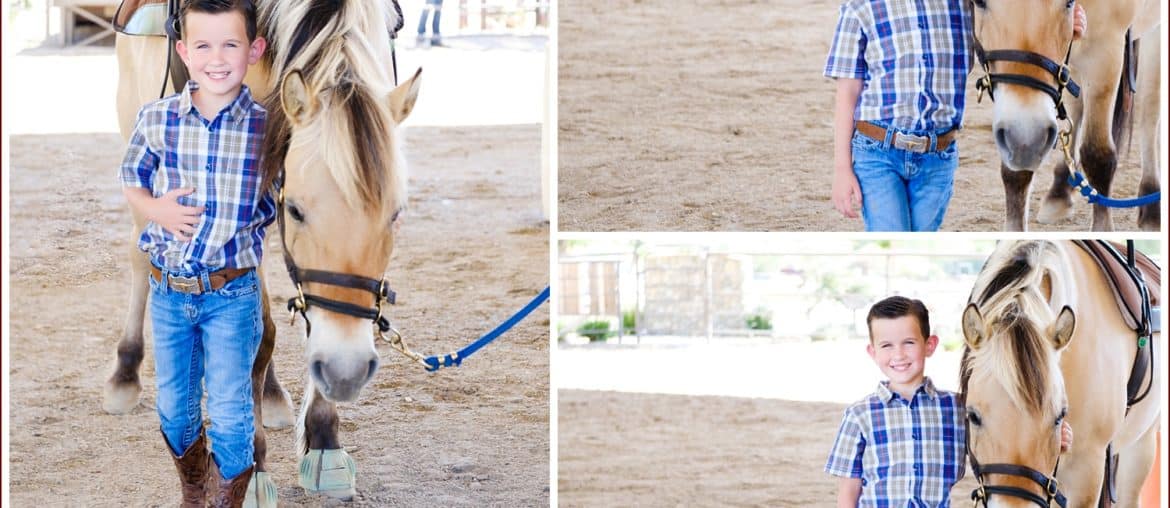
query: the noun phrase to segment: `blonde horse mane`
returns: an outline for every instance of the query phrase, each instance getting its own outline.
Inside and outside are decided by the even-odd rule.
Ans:
[[[384,1],[356,0],[278,0],[261,6],[258,15],[270,48],[265,57],[277,84],[265,102],[268,110],[263,169],[266,184],[271,182],[285,165],[285,158],[291,145],[292,126],[280,103],[280,81],[291,71],[300,72],[308,90],[316,95],[317,111],[306,125],[298,126],[301,142],[313,144],[351,209],[372,209],[385,212],[406,202],[405,167],[398,155],[392,134],[396,126],[389,108],[388,97],[394,86],[388,68],[390,52],[389,31],[397,22],[397,14]]]
[[[1052,292],[1063,289],[1054,287],[1049,271],[1059,266],[1062,254],[1054,244],[1042,241],[1021,242],[1009,250],[998,252],[989,259],[973,288],[971,302],[978,306],[988,328],[994,331],[977,349],[966,349],[962,363],[960,384],[962,393],[966,393],[970,378],[974,375],[982,382],[1000,382],[1015,408],[1035,414],[1042,408],[1047,393],[1063,393],[1063,379],[1059,374],[1058,358],[1053,344],[1046,336],[1046,323],[1054,321],[1055,315],[1049,303]]]

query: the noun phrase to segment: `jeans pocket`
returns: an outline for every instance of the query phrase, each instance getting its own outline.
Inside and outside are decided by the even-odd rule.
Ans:
[[[235,298],[257,293],[259,291],[258,284],[258,280],[255,270],[250,271],[250,272],[240,276],[228,282],[221,288],[214,292],[216,295],[228,298]]]
[[[944,150],[936,152],[939,159],[946,161],[957,159],[959,155],[957,147],[957,141],[952,141],[952,143]]]
[[[866,150],[878,150],[882,149],[883,141],[875,140],[865,135],[855,131],[851,140],[852,148]]]

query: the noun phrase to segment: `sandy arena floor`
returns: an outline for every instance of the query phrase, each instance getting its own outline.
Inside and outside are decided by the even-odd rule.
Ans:
[[[620,0],[613,2],[564,2],[559,15],[559,228],[564,231],[862,231],[862,221],[844,219],[831,207],[832,141],[831,127],[835,82],[820,76],[838,15],[839,1],[774,0],[704,0],[693,2],[658,0]],[[990,103],[977,104],[971,89],[965,127],[958,140],[961,159],[953,197],[942,231],[1001,231],[1004,222],[1004,193],[999,173],[999,158],[990,137]],[[1113,195],[1134,197],[1140,175],[1134,156],[1120,164]],[[1035,231],[1089,230],[1089,206],[1077,200],[1073,219],[1053,225],[1030,224]],[[1034,177],[1031,205],[1033,219],[1053,177],[1048,168]],[[1136,211],[1130,209],[1113,215],[1117,230],[1136,230]]]

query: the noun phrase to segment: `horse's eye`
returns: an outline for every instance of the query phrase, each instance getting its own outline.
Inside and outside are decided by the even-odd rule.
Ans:
[[[1057,418],[1055,420],[1055,426],[1060,426],[1066,417],[1068,412],[1067,408],[1064,408]]]
[[[1069,9],[1073,8],[1073,7],[1075,4],[1075,0],[1068,0],[1066,4],[1066,8]]]
[[[977,7],[982,8],[986,8],[986,4],[985,0],[973,0],[974,5]]]
[[[298,222],[304,222],[304,216],[301,210],[296,206],[290,203],[286,205],[288,212],[292,219]]]
[[[980,417],[977,412],[971,411],[973,410],[968,409],[967,416],[968,421],[973,425],[977,426],[981,426],[982,422]]]

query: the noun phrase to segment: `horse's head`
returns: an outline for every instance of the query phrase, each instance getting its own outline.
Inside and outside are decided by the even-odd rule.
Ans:
[[[375,322],[389,326],[389,289],[384,277],[394,247],[398,215],[406,203],[406,168],[396,127],[411,113],[419,90],[421,71],[396,88],[391,81],[389,29],[397,22],[397,15],[380,2],[316,2],[312,3],[276,3],[264,15],[282,22],[268,24],[273,76],[280,77],[266,103],[269,114],[263,162],[266,179],[283,172],[281,223],[283,248],[298,295],[294,303],[306,319],[308,369],[314,386],[327,400],[353,401],[376,371],[379,357],[375,348]]]
[[[1068,72],[1065,66],[1072,38],[1074,0],[1040,0],[1024,2],[1017,0],[972,0],[976,46],[991,78],[989,92],[994,100],[993,134],[1002,160],[1011,170],[1033,170],[1039,166],[1047,153],[1055,144],[1059,131],[1058,109]]]
[[[974,474],[988,498],[986,506],[1027,506],[1034,503],[1025,496],[1002,491],[1004,487],[1046,498],[1048,487],[1057,488],[1047,480],[1054,477],[1060,453],[1061,426],[1069,408],[1059,361],[1060,351],[1068,345],[1073,336],[1076,320],[1072,309],[1063,305],[1057,313],[1049,304],[1054,290],[1050,274],[1036,263],[1046,249],[1042,244],[1026,243],[1003,258],[992,257],[982,277],[983,290],[975,293],[961,320],[967,348],[962,362],[960,382],[966,405],[968,428],[968,448]]]

